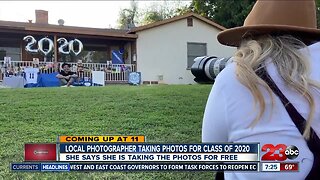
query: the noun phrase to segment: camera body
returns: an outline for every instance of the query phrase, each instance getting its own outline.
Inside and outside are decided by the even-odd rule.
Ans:
[[[210,56],[202,56],[194,59],[194,63],[191,68],[191,73],[195,76],[194,81],[201,84],[213,84],[216,77],[228,64],[232,62],[233,58],[231,57],[226,58],[222,57]]]

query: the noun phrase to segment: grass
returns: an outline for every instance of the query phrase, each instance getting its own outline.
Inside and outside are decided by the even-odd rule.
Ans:
[[[58,135],[103,135],[107,134],[136,135],[146,135],[147,142],[158,143],[201,143],[201,126],[204,108],[211,86],[207,85],[163,85],[161,86],[117,86],[95,87],[63,88],[41,88],[19,89],[0,89],[0,148],[0,179],[117,179],[121,180],[140,179],[144,180],[153,179],[213,179],[213,173],[209,172],[131,172],[127,173],[121,172],[81,172],[59,173],[45,173],[11,172],[9,168],[11,162],[22,162],[24,157],[24,143],[50,143],[55,142]]]

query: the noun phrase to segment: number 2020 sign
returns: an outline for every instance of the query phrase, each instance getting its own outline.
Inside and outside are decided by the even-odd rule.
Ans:
[[[23,38],[24,41],[28,42],[26,46],[25,45],[25,50],[30,53],[33,54],[39,53],[45,56],[47,56],[52,53],[53,49],[54,49],[54,45],[52,40],[46,37],[39,40],[38,43],[38,48],[33,48],[36,44],[37,42],[35,38],[33,36],[29,35]],[[83,45],[81,41],[77,39],[76,39],[69,41],[67,39],[63,38],[60,38],[56,41],[60,44],[58,49],[59,53],[66,55],[72,54],[70,55],[78,56],[81,52],[83,48]],[[44,49],[44,43],[48,43],[48,49]],[[78,50],[76,51],[74,47],[74,45],[78,45]]]

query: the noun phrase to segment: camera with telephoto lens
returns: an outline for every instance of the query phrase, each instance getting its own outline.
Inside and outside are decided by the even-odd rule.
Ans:
[[[200,56],[202,57],[197,57],[194,59],[194,63],[191,68],[191,73],[195,76],[194,81],[201,84],[213,84],[216,77],[228,64],[232,62],[233,58],[231,57],[226,58],[222,57],[210,56]]]

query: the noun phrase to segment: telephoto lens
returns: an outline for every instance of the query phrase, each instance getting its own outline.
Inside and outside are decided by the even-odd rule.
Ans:
[[[233,58],[231,57],[226,58],[222,57],[210,56],[202,56],[194,59],[194,63],[191,68],[191,73],[195,76],[194,81],[198,83],[205,84],[213,84],[216,77],[228,64],[232,62]]]

